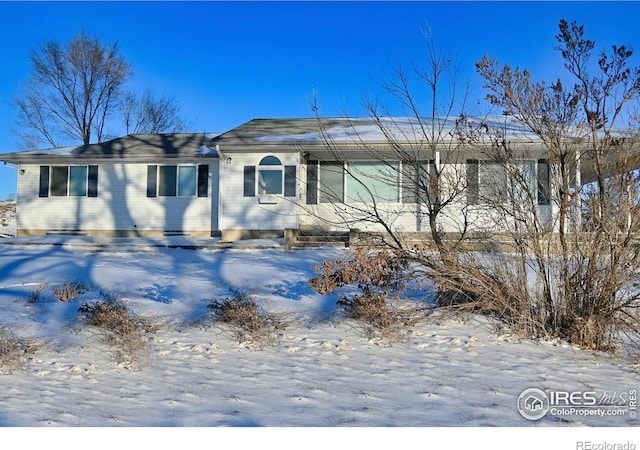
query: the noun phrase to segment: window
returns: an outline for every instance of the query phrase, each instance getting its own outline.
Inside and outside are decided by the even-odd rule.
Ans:
[[[79,165],[77,166],[40,166],[39,191],[39,197],[46,197],[51,196],[60,197],[72,196],[75,197],[98,197],[98,166],[90,165],[91,166]]]
[[[68,191],[67,186],[68,186],[68,182],[69,166],[52,166],[51,169],[51,177],[50,192],[51,196],[67,196]]]
[[[158,196],[176,196],[177,190],[177,166],[159,166],[159,175]]]
[[[260,162],[258,168],[258,195],[271,195],[282,194],[283,184],[283,174],[282,165],[279,159],[274,156],[266,156]]]
[[[322,162],[320,164],[318,182],[319,180],[319,203],[344,203],[344,165],[342,162],[334,161]]]
[[[147,197],[154,197],[158,196],[163,197],[208,197],[208,187],[209,165],[149,165],[147,168]]]
[[[368,203],[373,202],[394,203],[400,201],[400,163],[396,161],[385,162],[375,161],[356,161],[348,163],[348,172],[345,177],[345,163],[338,161],[323,161],[309,160],[307,164],[307,177],[306,200],[307,204],[328,203],[342,203],[346,202],[357,203],[363,202]]]
[[[424,194],[428,193],[432,189],[430,176],[435,173],[434,161],[407,161],[402,163],[402,203],[414,203],[425,202]]]
[[[178,166],[178,196],[187,196],[191,197],[196,196],[197,182],[197,170],[196,166]]]
[[[85,196],[87,192],[87,175],[88,173],[87,166],[70,166],[69,169],[69,196]]]
[[[391,203],[399,201],[399,167],[398,162],[357,161],[348,163],[349,171],[347,179],[347,201],[352,203],[363,202],[367,203],[372,202],[376,202]]]
[[[509,200],[507,168],[502,164],[495,162],[483,162],[478,166],[479,198],[485,202],[502,204]]]
[[[467,204],[476,205],[481,202],[488,203],[505,203],[509,201],[520,202],[526,202],[530,200],[532,195],[536,195],[536,176],[538,183],[537,199],[540,205],[540,176],[544,177],[540,172],[536,173],[536,169],[541,170],[540,164],[536,167],[535,161],[519,161],[511,163],[507,166],[501,163],[489,161],[467,160],[466,166],[467,178]]]
[[[257,196],[283,195],[287,197],[292,197],[296,196],[297,166],[283,166],[280,160],[274,156],[266,156],[259,162],[258,166],[244,166],[244,172],[243,195],[246,197],[255,197],[257,185]]]

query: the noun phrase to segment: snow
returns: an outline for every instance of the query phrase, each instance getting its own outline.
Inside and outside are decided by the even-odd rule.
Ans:
[[[390,138],[382,132],[382,127],[392,138],[401,142],[408,141],[421,141],[426,138],[421,123],[416,118],[406,117],[389,117],[380,119],[380,125],[376,124],[370,119],[345,119],[345,125],[332,127],[322,132],[314,131],[298,134],[272,135],[258,136],[257,141],[268,142],[322,142],[326,141],[340,143],[377,142],[387,142]],[[526,126],[511,117],[499,116],[491,116],[483,118],[469,118],[469,123],[478,126],[482,123],[493,129],[503,129],[510,140],[538,140],[537,136],[530,131]],[[436,128],[441,128],[440,135],[445,136],[454,131],[458,125],[455,118],[438,118]],[[426,118],[424,122],[429,130],[431,129],[430,123],[431,119]]]
[[[572,391],[620,392],[638,388],[637,356],[622,354],[616,356],[582,350],[561,342],[519,341],[481,317],[453,318],[435,314],[409,330],[402,341],[392,344],[365,338],[357,324],[339,319],[335,304],[338,294],[323,297],[306,284],[315,273],[313,266],[326,258],[342,257],[349,249],[325,248],[286,252],[273,241],[273,248],[249,249],[235,248],[186,250],[130,241],[92,241],[86,237],[55,236],[33,240],[0,239],[0,327],[7,327],[17,336],[35,340],[40,346],[25,369],[0,376],[0,424],[4,427],[334,427],[414,427],[431,430],[435,427],[483,427],[565,428],[569,426],[613,427],[617,439],[629,439],[638,423],[627,416],[546,417],[534,423],[522,418],[515,407],[520,392],[531,387]],[[137,370],[115,362],[112,353],[95,332],[84,326],[76,310],[81,303],[101,300],[100,291],[117,295],[137,314],[155,322],[160,328],[153,336],[146,365]],[[228,296],[232,287],[253,295],[267,312],[287,316],[288,326],[279,333],[276,344],[257,351],[248,343],[237,343],[230,332],[210,319],[207,303]],[[92,288],[73,302],[63,303],[53,297],[51,287],[65,280],[82,280]],[[37,286],[46,286],[38,303],[27,301]],[[314,443],[306,434],[299,438],[316,447],[328,437],[322,433]],[[454,430],[443,434],[449,443],[461,438]],[[536,432],[518,448],[525,448],[541,434]],[[374,438],[372,444],[387,442]]]
[[[202,145],[198,148],[197,153],[199,155],[218,155],[219,157],[219,152],[215,149],[210,148],[206,145]]]
[[[0,201],[0,238],[4,237],[15,236],[16,234],[16,203],[13,201]]]

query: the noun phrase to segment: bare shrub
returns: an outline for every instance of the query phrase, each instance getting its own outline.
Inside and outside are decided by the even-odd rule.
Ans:
[[[17,337],[5,326],[0,329],[0,371],[5,374],[9,374],[17,370],[24,370],[27,366],[29,358],[38,348],[33,341],[22,339]]]
[[[27,299],[28,304],[29,303],[38,303],[41,299],[44,291],[47,287],[47,283],[43,281],[39,283],[33,288],[31,290]]]
[[[85,303],[80,306],[79,311],[83,314],[88,325],[95,327],[98,331],[102,339],[113,351],[116,362],[135,369],[142,367],[146,361],[149,347],[148,334],[157,331],[155,327],[135,315],[121,301],[105,301],[90,305]]]
[[[353,250],[348,259],[335,259],[331,261],[326,260],[313,268],[320,274],[308,281],[313,289],[322,294],[332,293],[336,289],[353,283],[363,290],[367,287],[371,290],[383,291],[398,290],[403,288],[406,281],[404,270],[408,267],[409,261],[401,252],[391,251],[369,251],[360,248]]]
[[[355,249],[349,258],[324,262],[314,268],[320,272],[318,276],[310,280],[308,284],[321,294],[331,293],[338,288],[349,285],[356,285],[361,293],[341,296],[337,303],[346,318],[355,320],[362,325],[365,338],[381,338],[389,342],[399,340],[406,330],[423,316],[417,304],[409,308],[395,308],[392,303],[399,305],[400,293],[404,291],[408,280],[407,272],[409,261],[405,254],[399,251],[367,251],[363,249]],[[390,298],[395,292],[395,302]]]
[[[243,292],[237,291],[232,291],[233,295],[222,300],[215,300],[207,306],[213,313],[216,320],[222,323],[229,325],[233,331],[235,339],[240,343],[250,341],[254,348],[259,349],[274,343],[276,331],[281,327],[281,323],[276,319],[259,308],[254,299]]]
[[[61,301],[66,302],[70,302],[75,301],[76,297],[89,291],[89,286],[85,282],[78,280],[66,280],[61,283],[53,287],[53,295]]]

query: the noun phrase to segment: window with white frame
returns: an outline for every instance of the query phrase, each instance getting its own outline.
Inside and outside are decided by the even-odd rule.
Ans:
[[[322,161],[319,165],[318,184],[319,182],[319,192],[318,199],[320,203],[344,203],[344,186],[345,182],[344,171],[344,163],[337,161],[330,161],[326,162]]]
[[[280,195],[283,191],[283,167],[281,162],[276,156],[266,156],[259,162],[258,169],[258,195]]]
[[[401,174],[399,161],[351,161],[349,162],[308,160],[306,169],[307,173],[306,200],[307,204],[328,203],[342,203],[346,201],[350,203],[395,203],[400,201]]]
[[[262,157],[257,166],[244,166],[244,189],[243,194],[246,197],[265,196],[284,195],[286,197],[296,197],[297,175],[297,166],[284,166],[280,159],[272,155]]]
[[[546,165],[527,160],[504,163],[492,161],[480,161],[473,159],[466,162],[467,179],[467,201],[468,205],[487,204],[502,204],[510,201],[517,202],[526,202],[533,198],[538,200],[538,204],[544,204],[540,201],[547,201],[547,197],[540,192],[541,187],[548,193],[548,177],[541,173],[548,165],[545,160]]]
[[[151,165],[147,166],[147,197],[208,197],[208,183],[209,171],[208,165],[203,164],[201,165]]]
[[[352,203],[395,203],[399,202],[400,191],[399,187],[400,185],[399,162],[363,161],[353,161],[348,163],[347,190],[346,194],[347,202]]]
[[[432,183],[436,182],[430,178],[436,176],[434,161],[425,160],[423,161],[403,161],[401,173],[401,186],[402,192],[401,199],[403,203],[426,203],[426,195],[436,191]],[[431,202],[435,200],[432,195]]]

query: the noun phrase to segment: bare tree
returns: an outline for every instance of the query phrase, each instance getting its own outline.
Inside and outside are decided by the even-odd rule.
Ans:
[[[533,82],[529,71],[498,66],[495,60],[485,57],[476,65],[490,92],[488,99],[525,124],[542,142],[552,169],[557,223],[545,233],[535,224],[540,223],[534,199],[530,199],[525,210],[519,210],[513,202],[502,212],[521,228],[514,230],[513,238],[523,249],[519,262],[533,273],[533,283],[545,287],[535,294],[524,285],[513,297],[528,298],[523,304],[499,305],[503,309],[509,309],[514,319],[530,334],[560,337],[591,348],[608,349],[617,344],[620,333],[637,332],[640,322],[637,310],[640,298],[635,287],[640,265],[640,254],[635,240],[640,230],[640,180],[636,170],[640,162],[637,149],[638,123],[625,122],[623,117],[629,103],[640,98],[640,69],[628,67],[632,51],[624,46],[612,46],[611,52],[602,52],[595,64],[591,55],[596,43],[585,38],[583,26],[561,20],[556,38],[568,72],[575,78],[576,84],[567,90],[559,80],[549,85]],[[506,168],[514,162],[507,142],[504,150],[496,159]],[[509,185],[514,186],[522,182],[522,177],[512,171],[508,175]]]
[[[38,50],[31,52],[32,74],[22,94],[15,99],[18,110],[18,125],[28,131],[19,132],[28,146],[47,144],[54,147],[58,146],[60,139],[78,140],[87,145],[95,138],[99,142],[104,139],[107,120],[116,105],[116,99],[124,83],[128,80],[132,73],[130,65],[120,55],[117,43],[104,46],[96,39],[81,33],[64,46],[55,40],[47,41]]]
[[[410,214],[415,218],[414,229],[422,232],[426,227],[442,259],[450,255],[440,223],[444,218],[459,225],[459,236],[464,236],[469,224],[459,218],[465,215],[464,207],[460,208],[460,202],[465,194],[466,180],[457,132],[453,131],[466,115],[467,91],[459,87],[459,67],[446,49],[437,46],[429,29],[422,28],[427,50],[424,63],[414,64],[410,72],[397,65],[383,87],[394,103],[393,107],[383,105],[377,99],[363,98],[363,108],[369,122],[377,128],[382,142],[372,143],[360,136],[361,120],[348,119],[354,146],[368,159],[379,163],[375,174],[360,171],[356,164],[346,164],[341,168],[354,184],[359,184],[359,198],[334,203],[334,216],[339,218],[343,225],[354,226],[365,223],[384,231],[384,244],[399,250],[405,250],[414,244],[407,238],[404,228],[394,224],[398,217]],[[319,120],[319,129],[326,148],[330,151],[333,160],[348,161],[348,156],[332,138],[327,123]],[[392,186],[401,184],[402,197],[394,201],[401,205],[394,210],[389,209],[389,199],[380,198],[372,183]],[[391,112],[392,108],[402,110],[401,118]],[[319,110],[314,102],[313,110],[320,120]],[[426,103],[417,91],[425,91]],[[316,216],[327,217],[317,211]]]
[[[180,115],[180,107],[175,98],[166,96],[160,97],[155,97],[150,91],[146,91],[140,99],[133,91],[128,91],[123,95],[121,103],[121,108],[123,120],[125,126],[126,134],[133,134],[146,133],[151,134],[167,132],[182,132],[186,128],[186,124]]]
[[[367,119],[347,119],[351,141],[346,150],[343,142],[336,142],[332,133],[333,121],[321,118],[317,106],[313,105],[318,121],[319,132],[330,160],[347,179],[348,194],[341,192],[342,184],[338,183],[338,192],[331,191],[332,187],[321,181],[319,187],[331,200],[317,208],[308,208],[314,217],[343,227],[358,228],[365,226],[374,232],[366,233],[370,252],[354,252],[354,259],[327,261],[320,269],[324,272],[311,283],[321,292],[352,282],[362,288],[362,295],[356,295],[352,301],[343,299],[343,305],[373,313],[365,317],[373,327],[380,327],[379,318],[394,318],[386,326],[404,328],[413,321],[407,311],[398,314],[397,305],[388,298],[409,279],[428,283],[433,280],[441,292],[450,293],[452,284],[447,277],[432,277],[446,269],[448,277],[456,277],[454,268],[462,266],[459,254],[472,221],[465,198],[468,184],[464,155],[464,141],[460,139],[459,129],[467,124],[467,92],[459,86],[459,67],[445,49],[436,46],[429,30],[423,29],[427,51],[423,64],[416,64],[409,71],[397,66],[382,87],[395,104],[391,108],[374,99],[364,99],[363,104]],[[362,135],[372,126],[380,137],[373,141]],[[353,154],[360,155],[366,161],[353,161]],[[382,266],[385,276],[375,275]],[[355,282],[348,274],[360,274]],[[390,111],[399,109],[402,113],[400,117]]]
[[[346,224],[361,222],[377,223],[391,256],[414,263],[408,276],[430,278],[439,291],[439,304],[491,314],[510,325],[512,332],[528,337],[558,337],[586,347],[608,351],[620,342],[621,333],[637,333],[640,328],[638,277],[640,273],[640,249],[636,240],[640,232],[640,153],[637,148],[639,121],[624,122],[628,105],[640,98],[640,70],[629,67],[631,49],[616,46],[592,60],[593,41],[584,38],[582,26],[561,20],[556,38],[569,75],[577,81],[568,89],[560,79],[549,84],[533,81],[529,71],[499,65],[493,58],[485,57],[475,65],[486,83],[491,104],[504,109],[504,121],[470,120],[456,101],[441,102],[441,84],[451,64],[430,46],[427,72],[416,72],[431,94],[428,114],[422,114],[417,94],[404,71],[398,70],[386,89],[399,99],[410,125],[394,119],[375,102],[365,102],[365,108],[385,139],[381,147],[358,138],[358,122],[354,120],[353,140],[366,157],[386,165],[373,177],[345,163],[348,179],[363,184],[362,201],[351,205],[337,204]],[[401,212],[375,201],[376,193],[370,178],[395,183],[399,179],[411,179],[409,192],[429,222],[429,232],[437,252],[427,245],[415,246],[393,223]],[[534,154],[509,141],[508,127],[514,123],[536,136]],[[326,127],[327,122],[319,121],[324,142],[335,160],[348,161]],[[480,252],[467,237],[468,230],[482,228],[494,231],[484,238]],[[340,279],[350,261],[337,261],[328,266],[330,278]],[[443,219],[460,227],[457,239],[441,230]],[[486,170],[487,183],[474,176],[473,171]],[[461,160],[462,155],[477,155],[471,160]]]

